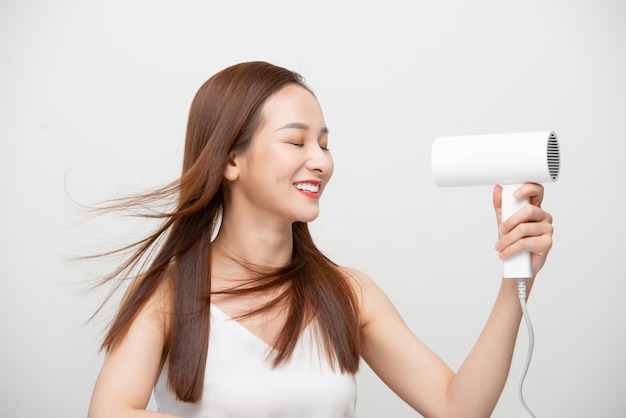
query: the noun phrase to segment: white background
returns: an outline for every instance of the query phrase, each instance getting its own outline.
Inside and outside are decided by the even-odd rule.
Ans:
[[[626,6],[620,1],[313,1],[163,1],[3,0],[0,6],[0,261],[0,415],[8,417],[85,417],[92,386],[103,358],[98,352],[100,331],[112,309],[85,325],[105,293],[83,291],[103,265],[70,262],[71,256],[107,248],[139,237],[140,230],[124,220],[107,218],[90,221],[69,198],[89,204],[124,193],[159,186],[178,177],[187,110],[197,88],[216,71],[240,61],[265,60],[301,72],[321,101],[329,128],[337,172],[323,200],[323,214],[312,226],[319,246],[336,262],[363,270],[373,277],[393,300],[414,332],[456,370],[469,351],[487,316],[499,284],[500,264],[492,247],[497,237],[491,205],[491,187],[438,189],[430,174],[429,152],[433,138],[440,135],[555,130],[559,136],[563,160],[560,181],[546,186],[545,208],[555,216],[555,246],[528,303],[536,333],[535,354],[525,386],[526,400],[539,417],[620,417],[626,409],[626,342],[625,333],[624,212],[626,84]],[[358,409],[360,418],[417,416],[364,367],[359,379]],[[522,325],[509,381],[493,416],[523,416],[516,389],[526,352],[526,328]]]

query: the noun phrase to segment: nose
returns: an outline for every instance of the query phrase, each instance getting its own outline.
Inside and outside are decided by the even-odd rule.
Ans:
[[[311,146],[307,156],[307,160],[305,165],[307,169],[318,172],[325,175],[332,174],[333,168],[333,160],[331,155],[329,151],[321,148],[316,144]]]

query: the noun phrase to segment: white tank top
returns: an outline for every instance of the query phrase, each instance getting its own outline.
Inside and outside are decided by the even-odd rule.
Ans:
[[[332,370],[324,352],[320,351],[314,339],[314,325],[310,324],[302,334],[290,360],[276,369],[266,357],[272,348],[243,326],[212,305],[209,346],[202,399],[196,403],[179,402],[167,386],[167,363],[153,391],[159,412],[190,418],[330,418],[355,418],[356,396],[356,382],[355,375]]]

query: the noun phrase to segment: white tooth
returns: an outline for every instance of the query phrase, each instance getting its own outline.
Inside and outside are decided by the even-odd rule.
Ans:
[[[296,183],[295,186],[297,189],[310,192],[318,192],[320,187],[319,185],[316,185],[308,183]]]

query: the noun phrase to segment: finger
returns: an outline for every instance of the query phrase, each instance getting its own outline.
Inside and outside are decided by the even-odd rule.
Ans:
[[[504,260],[516,254],[521,251],[529,251],[533,256],[545,258],[552,247],[552,238],[550,234],[546,234],[538,236],[525,237],[515,241],[515,242],[502,250],[498,252],[498,257]]]
[[[496,213],[496,217],[498,225],[501,223],[501,218],[502,196],[502,188],[500,185],[496,185],[493,190],[493,205]]]
[[[507,219],[503,220],[500,226],[499,231],[502,235],[507,234],[519,225],[526,223],[546,222],[551,224],[553,220],[552,215],[537,206],[529,204],[522,207]]]
[[[526,222],[518,225],[508,233],[500,237],[500,239],[495,246],[496,250],[502,251],[513,245],[518,241],[524,239],[545,236],[543,235],[550,236],[554,233],[554,228],[550,222],[545,221],[543,222]]]
[[[533,183],[525,183],[515,191],[514,196],[518,199],[529,198],[530,204],[540,207],[543,200],[544,192],[544,188],[541,184]]]

